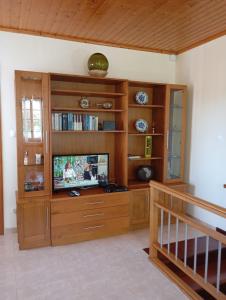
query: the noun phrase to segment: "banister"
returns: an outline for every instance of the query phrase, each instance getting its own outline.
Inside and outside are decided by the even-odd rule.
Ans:
[[[208,228],[208,224],[204,225],[204,222],[199,221],[195,219],[192,217],[182,214],[183,213],[174,212],[171,210],[166,206],[161,204],[155,203],[155,206],[161,209],[161,208],[166,212],[171,214],[172,216],[177,217],[182,221],[187,224],[190,225],[199,231],[204,233],[205,234],[210,236],[217,240],[226,245],[226,236],[225,236],[222,234],[209,227]]]
[[[151,188],[155,188],[161,191],[171,195],[189,204],[191,204],[199,207],[213,213],[218,215],[224,218],[226,218],[226,209],[220,206],[216,205],[197,197],[189,195],[179,191],[177,191],[161,183],[154,181],[150,181],[150,184],[149,184]]]

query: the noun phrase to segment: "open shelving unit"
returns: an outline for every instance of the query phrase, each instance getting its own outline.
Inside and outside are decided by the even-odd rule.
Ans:
[[[128,159],[128,186],[131,188],[148,187],[148,183],[140,182],[136,179],[136,169],[142,165],[149,165],[153,167],[154,175],[154,180],[163,181],[163,169],[164,147],[164,130],[165,108],[165,95],[166,85],[160,84],[154,84],[145,82],[129,81],[128,86],[128,154],[136,156],[140,156],[140,158],[134,159]],[[143,91],[147,93],[149,99],[147,104],[142,105],[135,103],[135,96],[138,91]],[[137,132],[134,125],[137,119],[144,119],[148,124],[148,128],[147,132],[141,133]],[[146,136],[152,136],[152,144],[151,146],[152,150],[151,157],[144,157],[145,141]]]
[[[98,122],[102,125],[104,121],[111,121],[115,122],[115,130],[52,130],[51,142],[52,154],[65,154],[76,153],[80,154],[95,153],[109,153],[109,178],[111,182],[115,182],[119,184],[127,185],[127,112],[128,108],[127,97],[127,81],[123,80],[98,78],[92,77],[60,75],[56,74],[50,74],[51,98],[51,113],[58,112],[70,112],[77,113],[82,116],[91,113],[98,117]],[[80,105],[80,101],[82,97],[86,97],[89,101],[89,108],[83,108]],[[108,109],[101,107],[106,102],[112,103],[112,108]],[[59,141],[60,134],[60,143]]]

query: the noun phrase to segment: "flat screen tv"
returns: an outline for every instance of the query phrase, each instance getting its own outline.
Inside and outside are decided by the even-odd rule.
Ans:
[[[100,154],[62,155],[53,155],[53,190],[56,191],[66,189],[81,188],[88,187],[97,186],[101,183],[107,182],[109,174],[109,153]]]

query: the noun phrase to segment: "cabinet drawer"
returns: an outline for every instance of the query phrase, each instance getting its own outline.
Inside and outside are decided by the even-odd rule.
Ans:
[[[66,213],[70,213],[74,211],[85,210],[115,206],[120,205],[125,205],[129,203],[129,199],[128,192],[125,192],[121,193],[107,194],[103,194],[92,196],[82,196],[74,198],[67,198],[63,200],[52,201],[51,206],[51,213],[53,214]]]
[[[63,226],[59,226],[52,228],[52,245],[60,245],[77,242],[87,240],[99,238],[117,234],[125,233],[128,232],[129,226],[129,217],[122,217],[120,218],[116,218],[109,220],[105,220],[85,222],[76,224],[72,224]]]
[[[97,208],[90,210],[85,210],[77,211],[69,213],[53,213],[51,217],[51,225],[52,227],[61,226],[79,223],[90,221],[102,220],[120,217],[127,216],[129,215],[129,206],[127,205],[118,205],[120,206],[115,206],[103,208]]]

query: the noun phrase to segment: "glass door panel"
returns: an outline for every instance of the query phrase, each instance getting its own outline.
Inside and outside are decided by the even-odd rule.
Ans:
[[[175,89],[171,88],[170,90],[168,108],[168,119],[167,142],[167,163],[166,180],[177,180],[182,179],[183,175],[183,166],[184,158],[183,160],[184,136],[184,114],[185,106],[184,99],[185,101],[184,94],[184,89]]]

